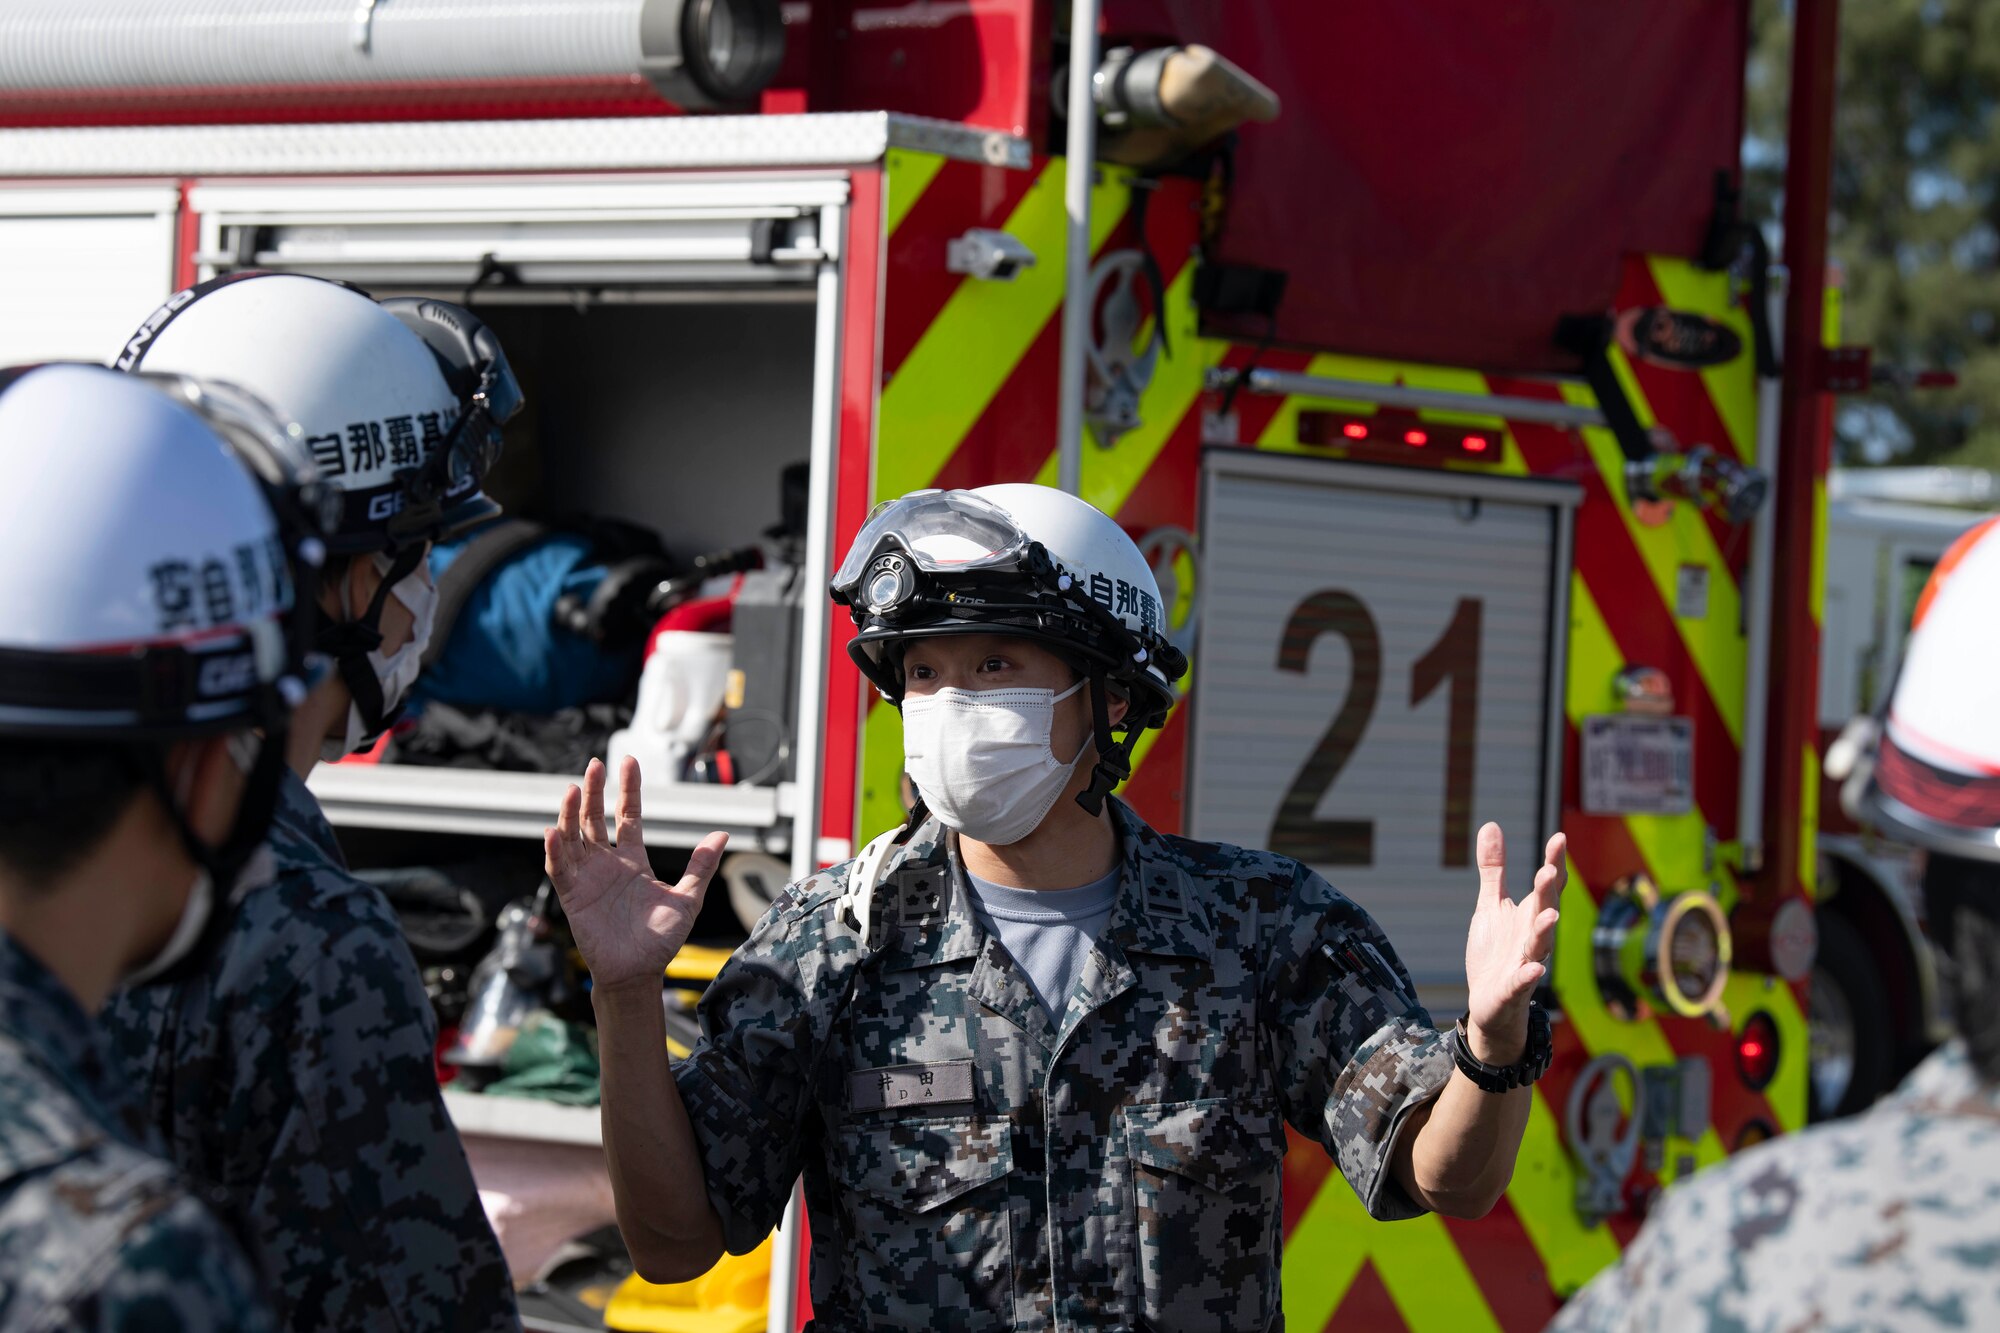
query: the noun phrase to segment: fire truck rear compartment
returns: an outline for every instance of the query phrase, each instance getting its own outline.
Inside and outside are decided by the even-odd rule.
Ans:
[[[578,517],[628,521],[656,533],[676,561],[755,543],[781,520],[784,473],[831,446],[831,430],[815,431],[815,412],[830,413],[833,358],[819,354],[829,328],[821,307],[834,272],[848,182],[841,173],[665,175],[205,181],[188,192],[199,221],[198,277],[247,268],[277,269],[351,281],[377,295],[428,295],[469,305],[497,332],[528,400],[488,489],[512,513],[559,527]],[[689,847],[709,828],[729,829],[737,847],[785,854],[796,845],[792,824],[805,807],[792,780],[800,679],[800,608],[795,601],[756,622],[777,635],[772,652],[736,654],[772,678],[743,682],[744,694],[786,737],[783,752],[734,785],[685,781],[656,767],[646,772],[646,840],[658,847]],[[340,765],[316,773],[313,786],[343,833],[362,829],[535,839],[571,774],[488,773],[476,770]],[[805,511],[821,513],[827,496],[815,489]]]

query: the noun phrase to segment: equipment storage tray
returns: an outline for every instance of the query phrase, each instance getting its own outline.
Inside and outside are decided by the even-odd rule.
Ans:
[[[524,1098],[494,1096],[446,1089],[443,1096],[448,1111],[460,1135],[595,1146],[601,1143],[600,1112],[598,1107],[572,1107]]]
[[[488,836],[538,838],[554,821],[565,787],[577,779],[569,776],[410,766],[341,764],[318,766],[308,784],[335,826]],[[761,786],[647,782],[644,793],[644,840],[650,846],[693,848],[708,831],[729,832],[734,846],[782,853],[786,848],[794,785]],[[607,795],[606,807],[615,808],[615,790]]]

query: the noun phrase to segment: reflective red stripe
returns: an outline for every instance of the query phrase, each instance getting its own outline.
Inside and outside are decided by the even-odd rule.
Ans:
[[[1569,475],[1582,482],[1587,495],[1576,516],[1576,562],[1626,665],[1654,666],[1668,673],[1675,689],[1676,711],[1692,718],[1695,727],[1695,799],[1721,840],[1736,838],[1739,749],[1708,691],[1690,649],[1632,539],[1619,509],[1624,500],[1612,493],[1575,433],[1544,425],[1513,423],[1516,439],[1532,471],[1539,475]]]
[[[887,293],[882,328],[882,363],[884,378],[894,375],[936,320],[965,277],[946,270],[948,241],[973,228],[1001,229],[1039,176],[1040,169],[1021,171],[955,160],[947,160],[900,222],[887,248]]]
[[[1408,1333],[1409,1328],[1371,1262],[1365,1259],[1341,1301],[1325,1325],[1324,1330],[1366,1330],[1370,1333],[1393,1333],[1396,1329]]]
[[[1539,1333],[1556,1312],[1560,1304],[1550,1288],[1543,1259],[1509,1201],[1504,1196],[1485,1217],[1475,1220],[1444,1218],[1444,1224],[1504,1333]]]

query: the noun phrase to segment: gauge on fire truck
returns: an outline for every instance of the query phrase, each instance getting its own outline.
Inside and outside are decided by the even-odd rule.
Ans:
[[[1649,877],[1637,874],[1614,885],[1600,909],[1593,935],[1596,974],[1602,996],[1612,1012],[1629,1019],[1642,1016],[1642,1004],[1658,1005],[1675,1016],[1726,1021],[1721,1002],[1731,969],[1732,943],[1726,919],[1713,893],[1694,889],[1663,897]]]

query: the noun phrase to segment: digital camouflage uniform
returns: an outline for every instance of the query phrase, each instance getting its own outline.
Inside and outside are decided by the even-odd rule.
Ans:
[[[2000,1329],[2000,1089],[1979,1084],[1962,1045],[1954,1041],[1924,1061],[1895,1093],[1861,1116],[1794,1134],[1745,1152],[1669,1191],[1619,1265],[1598,1277],[1560,1313],[1550,1332],[1712,1329],[1747,1333]]]
[[[0,932],[0,1330],[214,1330],[255,1333],[274,1327],[251,1269],[220,1223],[192,1197],[167,1162],[142,1150],[122,1121],[122,1099],[97,1033],[77,1001],[38,961]]]
[[[434,1077],[435,1019],[396,917],[378,890],[348,874],[336,839],[303,781],[286,773],[269,842],[279,865],[274,880],[238,898],[222,941],[191,977],[144,986],[114,997],[104,1016],[114,1046],[173,1160],[192,1178],[221,1187],[231,1223],[263,1270],[288,1328],[337,1330],[475,1330],[519,1327],[509,1275]]]
[[[1118,902],[1058,1022],[1051,1021],[1022,971],[978,921],[940,825],[931,820],[890,861],[875,905],[869,961],[840,900],[852,862],[789,887],[709,988],[700,1008],[704,1040],[675,1073],[703,1154],[707,1189],[732,1252],[747,1252],[774,1226],[801,1171],[813,1236],[812,1293],[817,1329],[1266,1329],[1280,1326],[1281,1172],[1286,1122],[1326,1147],[1376,1218],[1407,1218],[1422,1211],[1394,1182],[1388,1161],[1405,1115],[1441,1090],[1453,1065],[1384,936],[1362,910],[1294,860],[1160,835],[1113,801],[1125,861]]]

